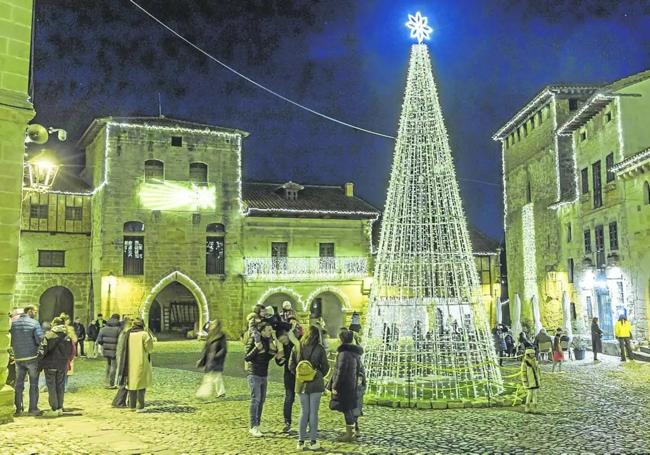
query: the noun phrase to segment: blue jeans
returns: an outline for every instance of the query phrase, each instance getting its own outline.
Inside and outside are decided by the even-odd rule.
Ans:
[[[261,421],[261,417],[266,396],[268,378],[254,375],[248,375],[247,379],[251,395],[250,412],[250,428],[259,426]]]
[[[316,441],[318,433],[318,413],[322,392],[308,394],[304,393],[298,393],[300,404],[299,438],[299,441],[306,441],[307,427],[309,423],[309,437],[310,441]]]
[[[16,374],[15,401],[16,411],[23,412],[23,395],[25,379],[27,373],[29,376],[30,387],[29,390],[29,411],[34,411],[38,409],[39,389],[39,378],[38,359],[31,359],[33,360],[21,361],[16,361]]]

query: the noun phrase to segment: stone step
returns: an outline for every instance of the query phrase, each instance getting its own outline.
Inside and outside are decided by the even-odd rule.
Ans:
[[[640,346],[639,348],[641,352],[645,353],[646,354],[650,354],[650,347],[648,346]]]
[[[633,352],[635,361],[636,360],[646,362],[650,362],[650,353],[646,352],[647,349],[645,350],[642,349],[641,351],[635,351]]]

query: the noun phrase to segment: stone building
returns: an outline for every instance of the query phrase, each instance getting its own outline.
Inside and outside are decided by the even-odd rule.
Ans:
[[[594,315],[599,317],[608,340],[613,337],[613,322],[619,314],[625,313],[632,318],[638,337],[647,340],[650,263],[648,259],[650,239],[650,211],[643,202],[647,162],[650,137],[642,123],[650,109],[647,71],[604,86],[549,86],[543,90],[493,136],[502,143],[507,262],[510,297],[518,293],[523,298],[523,318],[531,319],[530,300],[534,295],[540,303],[543,323],[548,327],[560,326],[562,319],[562,297],[565,292],[571,303],[571,311],[578,327],[584,327]]]
[[[19,250],[21,193],[25,145],[25,132],[29,121],[34,117],[35,113],[29,98],[29,85],[33,3],[22,0],[5,0],[0,8],[0,252],[0,314],[6,316],[13,306]],[[0,423],[10,421],[14,412],[13,399],[13,389],[6,385],[9,339],[8,333],[9,321],[7,317],[2,317],[0,323]]]
[[[223,319],[231,337],[238,337],[245,326],[245,317],[256,302],[279,308],[286,299],[301,313],[306,315],[314,302],[319,302],[329,333],[333,336],[354,310],[364,314],[371,283],[373,225],[380,211],[356,196],[352,182],[341,186],[303,185],[296,183],[242,182],[241,166],[242,143],[248,132],[164,118],[107,118],[94,120],[78,143],[87,160],[80,177],[62,171],[50,192],[38,192],[26,187],[22,215],[21,252],[15,306],[37,302],[44,320],[64,310],[87,321],[100,313],[142,315],[154,330],[184,332],[215,318]],[[499,244],[471,230],[485,303],[493,312],[496,297],[500,295]]]

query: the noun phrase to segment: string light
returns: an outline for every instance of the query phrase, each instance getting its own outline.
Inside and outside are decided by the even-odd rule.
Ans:
[[[417,399],[453,399],[491,396],[502,391],[502,380],[496,364],[496,355],[488,327],[488,316],[481,302],[479,281],[464,214],[447,134],[439,102],[427,47],[424,43],[412,45],[406,89],[396,144],[375,267],[366,328],[366,347],[364,360],[370,393],[381,397]]]
[[[350,279],[367,277],[368,273],[368,262],[366,257],[293,257],[289,258],[279,257],[255,257],[251,258],[244,258],[244,275],[253,279],[284,280],[322,280],[346,278]]]
[[[418,43],[422,43],[423,40],[430,40],[430,34],[434,31],[428,24],[428,18],[421,15],[419,11],[414,15],[408,15],[408,20],[405,24],[410,30],[410,37],[418,39]]]
[[[533,202],[522,206],[522,240],[524,287],[524,300],[529,301],[533,296],[537,294],[537,278],[536,255],[535,225],[534,214],[534,209]]]

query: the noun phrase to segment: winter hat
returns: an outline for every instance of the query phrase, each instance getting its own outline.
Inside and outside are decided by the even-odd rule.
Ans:
[[[272,306],[268,306],[265,308],[266,316],[269,317],[270,317],[274,315],[275,313],[274,309]]]
[[[528,355],[533,355],[535,354],[535,350],[530,348],[529,348],[525,350],[525,354]]]
[[[292,309],[292,306],[290,301],[284,301],[282,305],[283,310],[287,311]]]
[[[52,326],[60,325],[64,325],[65,323],[64,319],[60,317],[55,317],[52,321]]]

